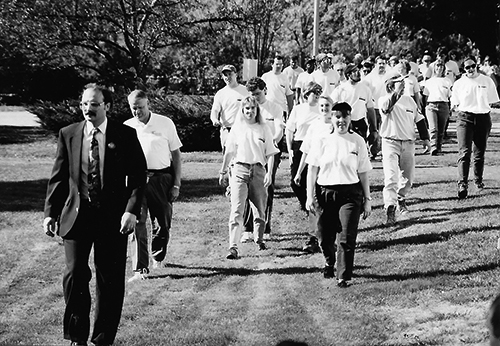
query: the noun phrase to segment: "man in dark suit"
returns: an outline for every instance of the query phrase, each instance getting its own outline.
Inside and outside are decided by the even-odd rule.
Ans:
[[[96,345],[111,345],[114,341],[121,316],[124,294],[128,234],[133,231],[140,214],[143,191],[146,180],[146,161],[135,131],[127,126],[108,120],[106,116],[112,105],[111,93],[101,86],[90,84],[85,87],[81,100],[81,107],[85,120],[60,129],[56,159],[48,185],[45,207],[44,231],[52,237],[56,232],[63,238],[66,260],[66,267],[63,284],[66,307],[64,315],[64,338],[70,340],[72,345],[87,345],[90,329],[90,318],[91,298],[89,286],[91,275],[89,256],[93,246],[96,277],[96,298],[95,319],[91,341]]]

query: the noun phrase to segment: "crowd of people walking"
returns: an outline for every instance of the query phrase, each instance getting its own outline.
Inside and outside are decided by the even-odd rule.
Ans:
[[[239,242],[255,241],[261,250],[266,249],[265,241],[270,238],[271,214],[263,214],[261,202],[265,197],[272,206],[272,195],[263,196],[273,184],[280,157],[279,148],[287,150],[290,167],[290,184],[300,207],[310,220],[309,238],[302,250],[309,252],[322,252],[325,258],[324,277],[337,277],[339,287],[347,287],[351,278],[359,219],[369,217],[371,210],[369,175],[372,161],[381,159],[384,175],[383,202],[386,215],[385,223],[390,226],[396,224],[399,217],[410,212],[407,201],[415,176],[416,132],[422,141],[423,153],[435,156],[443,155],[443,145],[452,112],[457,117],[458,159],[457,198],[462,199],[468,196],[469,166],[473,165],[474,183],[478,189],[483,189],[484,155],[491,126],[491,105],[500,102],[494,78],[486,75],[473,56],[465,57],[459,66],[454,55],[438,49],[434,58],[426,52],[420,61],[412,61],[412,55],[405,51],[400,56],[364,58],[358,54],[350,61],[338,56],[322,53],[306,61],[303,69],[297,64],[297,57],[290,57],[290,66],[283,69],[285,58],[277,54],[271,62],[271,70],[247,83],[248,94],[243,105],[238,97],[228,98],[223,106],[217,101],[223,96],[244,88],[235,81],[237,69],[232,65],[223,66],[221,73],[227,85],[216,94],[211,117],[216,127],[225,119],[255,119],[259,126],[267,124],[273,136],[265,135],[249,138],[239,133],[230,145],[221,141],[224,157],[221,169],[221,184],[228,185],[231,194],[230,237],[228,259],[240,258]],[[249,103],[257,105],[259,115],[274,104],[274,115],[265,117],[261,125],[260,116],[247,116]],[[242,217],[245,204],[249,211],[243,214],[254,213],[252,234],[246,217]],[[222,139],[224,131],[232,132],[233,124],[220,127]],[[259,100],[251,98],[265,97],[265,108]],[[255,166],[264,172],[252,174]],[[249,172],[242,174],[240,166],[246,167]],[[264,238],[262,228],[268,230]],[[255,194],[256,185],[261,192]],[[254,87],[258,79],[259,89]],[[233,153],[246,152],[238,156]]]
[[[427,154],[437,156],[441,154],[451,113],[456,114],[458,149],[457,197],[464,200],[469,194],[469,171],[472,164],[474,185],[479,189],[484,188],[485,151],[492,124],[490,115],[491,105],[499,102],[496,74],[499,70],[486,59],[481,66],[474,56],[464,58],[460,67],[451,54],[439,49],[433,60],[430,54],[424,54],[419,65],[406,51],[399,56],[364,58],[358,54],[350,61],[322,53],[306,61],[302,70],[297,57],[290,57],[290,66],[284,68],[285,58],[277,54],[273,59],[270,71],[250,79],[243,85],[238,82],[238,70],[233,64],[224,65],[220,72],[226,86],[216,93],[210,116],[213,125],[219,128],[223,158],[218,181],[230,195],[228,260],[240,259],[240,242],[256,242],[258,251],[268,250],[266,241],[271,239],[274,183],[283,150],[287,150],[290,166],[290,185],[301,209],[309,219],[309,238],[302,250],[311,253],[322,252],[325,262],[323,278],[336,278],[338,287],[349,288],[352,277],[359,220],[370,216],[372,205],[369,176],[373,160],[381,159],[384,175],[383,201],[387,225],[395,225],[399,216],[410,212],[406,201],[415,176],[415,142],[417,131]],[[113,103],[109,90],[97,84],[88,84],[83,91],[80,104],[84,120],[60,130],[56,158],[48,184],[43,227],[48,236],[60,235],[63,239],[66,263],[63,285],[66,306],[64,316],[64,338],[70,340],[72,345],[87,345],[88,338],[98,346],[112,345],[116,335],[124,298],[127,243],[131,242],[133,275],[127,282],[146,279],[151,256],[153,269],[161,267],[167,254],[173,211],[172,205],[180,195],[182,177],[181,142],[173,120],[150,111],[147,92],[136,89],[127,96],[132,117],[121,125],[106,117]],[[97,286],[94,328],[90,336],[91,272],[88,261],[93,247]],[[150,252],[146,223],[149,214],[152,227]]]

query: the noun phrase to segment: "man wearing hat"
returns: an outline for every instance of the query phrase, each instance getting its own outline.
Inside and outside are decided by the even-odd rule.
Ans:
[[[372,95],[370,88],[364,83],[360,83],[361,79],[359,67],[353,64],[349,64],[345,69],[346,81],[343,82],[332,92],[331,97],[334,102],[346,102],[352,107],[351,116],[351,126],[354,132],[358,133],[366,142],[367,139],[368,123],[370,128],[370,133],[377,133],[377,126]]]
[[[400,214],[404,215],[408,213],[406,202],[406,197],[410,190],[414,179],[415,161],[415,133],[414,128],[416,124],[420,137],[424,142],[424,147],[430,151],[429,135],[423,115],[419,113],[417,105],[411,96],[404,95],[404,78],[399,74],[393,74],[386,79],[385,83],[387,95],[381,97],[379,103],[382,119],[380,134],[382,138],[382,159],[384,175],[384,186],[383,193],[384,205],[387,215],[387,225],[393,225],[396,221],[396,210],[399,209]]]
[[[306,70],[298,76],[295,88],[296,95],[295,100],[296,104],[298,104],[306,102],[303,96],[303,92],[305,88],[309,83],[314,81],[312,74],[315,70],[316,64],[316,59],[309,59],[306,63]]]
[[[327,54],[321,53],[317,55],[316,60],[319,65],[319,69],[318,69],[312,73],[313,79],[314,77],[314,82],[318,83],[323,89],[323,95],[330,96],[334,88],[339,84],[340,80],[340,76],[337,71],[331,68],[331,58]]]
[[[222,77],[226,85],[226,86],[218,91],[215,95],[210,117],[214,126],[220,126],[220,136],[222,151],[224,147],[227,136],[234,122],[237,113],[240,109],[240,101],[249,94],[245,87],[237,82],[237,77],[236,68],[232,65],[224,65],[221,71]]]

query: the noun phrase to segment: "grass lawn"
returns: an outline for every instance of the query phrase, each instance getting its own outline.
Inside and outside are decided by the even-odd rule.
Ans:
[[[242,258],[236,261],[227,261],[229,201],[217,183],[221,159],[220,153],[183,153],[183,181],[180,200],[175,204],[172,235],[166,267],[153,271],[148,280],[127,284],[122,320],[115,345],[270,345],[289,338],[311,345],[371,345],[375,346],[418,345],[484,345],[487,341],[485,318],[488,306],[499,290],[499,255],[496,249],[500,219],[498,211],[500,203],[500,133],[496,132],[490,137],[486,160],[485,179],[486,189],[480,192],[470,189],[470,198],[461,201],[456,198],[456,139],[451,139],[444,147],[445,154],[437,157],[420,155],[421,149],[418,145],[416,181],[408,200],[411,212],[394,227],[386,228],[382,199],[383,177],[381,162],[375,162],[371,177],[374,210],[372,216],[360,224],[353,285],[347,289],[338,289],[334,280],[323,279],[321,271],[324,264],[322,254],[307,255],[300,251],[308,237],[310,227],[289,187],[288,159],[283,160],[278,171],[272,238],[267,251],[259,251],[255,244],[241,244]],[[55,154],[55,140],[38,129],[0,128],[0,345],[69,345],[62,337],[64,251],[60,239],[47,238],[41,229],[45,188]],[[495,122],[500,123],[500,116],[494,115]]]

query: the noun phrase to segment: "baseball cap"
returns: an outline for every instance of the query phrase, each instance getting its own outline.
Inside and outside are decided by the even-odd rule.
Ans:
[[[422,61],[431,61],[432,59],[430,55],[424,55],[422,59]]]
[[[346,102],[337,102],[339,103],[335,103],[332,107],[332,111],[336,111],[347,112],[345,111],[351,112],[352,109],[350,105]]]
[[[231,65],[226,65],[222,68],[221,72],[228,71],[235,72],[235,73],[237,72],[235,66]]]
[[[346,76],[350,74],[353,71],[359,68],[358,67],[358,66],[354,64],[351,63],[350,65],[349,63],[345,69],[345,72]]]
[[[403,80],[404,80],[405,76],[402,76],[401,74],[394,72],[390,73],[387,73],[385,76],[384,80],[385,84],[389,83],[390,82],[399,82]]]

